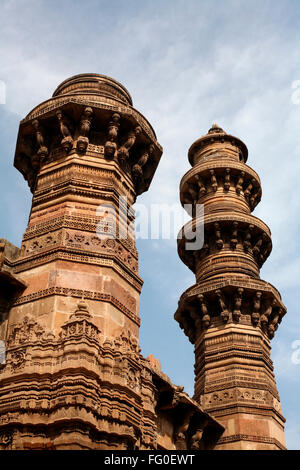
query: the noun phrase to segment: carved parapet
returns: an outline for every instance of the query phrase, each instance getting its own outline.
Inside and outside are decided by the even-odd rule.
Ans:
[[[58,230],[50,234],[47,231],[39,236],[31,237],[23,241],[22,248],[20,255],[20,260],[30,260],[36,258],[37,256],[49,253],[53,255],[55,251],[59,252],[63,247],[72,248],[80,254],[82,249],[88,249],[90,255],[96,256],[100,254],[108,258],[115,259],[120,263],[131,269],[134,273],[138,274],[138,257],[135,249],[130,244],[130,239],[116,240],[107,236],[112,232],[109,218],[102,225],[100,219],[97,229],[99,234],[104,234],[102,238],[96,235],[96,225],[94,232],[84,232],[72,229],[62,230]],[[73,225],[76,226],[76,219]]]
[[[114,156],[119,155],[120,161],[126,162],[122,169],[131,179],[134,175],[134,183],[136,187],[136,193],[140,194],[148,189],[162,154],[162,149],[150,124],[138,111],[133,108],[130,96],[125,88],[114,80],[107,77],[95,74],[72,77],[59,86],[51,99],[41,104],[35,108],[21,121],[17,143],[14,164],[28,182],[32,192],[35,187],[37,176],[41,170],[51,162],[72,157],[97,156],[103,155],[108,160],[115,160]],[[143,178],[136,178],[137,169],[131,174],[132,165],[138,165],[143,169]],[[151,147],[151,151],[148,155],[147,161],[139,161],[145,150]]]
[[[253,326],[261,329],[264,334],[270,339],[272,338],[286,312],[286,309],[282,302],[279,292],[269,284],[262,280],[242,279],[237,277],[229,279],[222,279],[213,282],[199,283],[186,291],[181,297],[178,308],[174,317],[189,338],[192,343],[194,343],[198,335],[212,325],[216,326],[225,323],[240,323]]]
[[[130,153],[129,153],[131,149],[134,145],[137,139],[141,132],[141,128],[140,126],[136,126],[135,128],[129,131],[125,138],[123,143],[118,150],[118,159],[121,164],[123,164],[129,159]]]

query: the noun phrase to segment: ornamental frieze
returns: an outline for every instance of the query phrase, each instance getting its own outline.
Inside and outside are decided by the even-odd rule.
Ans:
[[[135,309],[136,307],[135,300],[124,290],[122,300],[128,304],[124,305],[121,301],[120,303],[119,297],[115,297],[108,293],[102,292],[98,292],[76,289],[61,287],[52,287],[30,294],[21,296],[16,299],[13,304],[15,306],[20,305],[50,296],[55,295],[71,296],[77,298],[85,298],[89,300],[100,300],[108,302],[115,306],[138,325],[140,324],[140,320],[136,313]],[[134,311],[128,309],[131,307]]]

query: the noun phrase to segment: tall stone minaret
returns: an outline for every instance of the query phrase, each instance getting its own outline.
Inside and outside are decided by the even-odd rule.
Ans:
[[[195,348],[195,399],[225,427],[225,432],[217,444],[218,449],[285,449],[284,423],[270,356],[270,342],[286,310],[282,303],[280,293],[269,283],[260,279],[260,269],[270,253],[272,247],[270,230],[261,220],[251,214],[261,198],[261,186],[259,176],[246,164],[248,152],[244,143],[237,138],[227,134],[216,124],[190,147],[188,155],[192,168],[183,177],[180,187],[181,203],[191,206],[192,221],[184,227],[178,240],[178,252],[181,259],[195,274],[197,283],[182,294],[175,317]],[[200,249],[188,249],[187,239],[204,223],[204,243]],[[204,204],[204,216],[197,216],[196,204]]]
[[[6,346],[6,363],[0,363],[0,450],[45,449],[117,449],[140,450],[196,448],[212,449],[224,428],[160,371],[159,361],[150,355],[148,359],[142,357],[139,345],[139,299],[142,283],[138,270],[138,257],[133,226],[134,212],[131,207],[138,195],[148,190],[162,153],[154,131],[145,117],[134,108],[128,91],[114,79],[99,74],[82,74],[70,78],[60,84],[50,99],[38,105],[21,121],[15,155],[15,166],[25,177],[33,194],[31,211],[20,249],[0,238],[0,339]]]
[[[16,292],[7,297],[7,304],[0,320],[0,338],[6,343],[7,365],[0,372],[0,448],[4,447],[1,433],[5,433],[5,443],[13,449],[45,448],[88,449],[148,447],[155,441],[151,425],[148,432],[142,424],[143,406],[141,395],[142,368],[138,342],[139,324],[139,299],[142,283],[138,270],[138,256],[132,224],[135,215],[131,208],[137,196],[148,189],[162,153],[154,131],[147,119],[132,106],[132,99],[126,88],[112,78],[96,74],[81,74],[68,79],[59,85],[51,98],[35,107],[20,123],[14,164],[26,179],[33,194],[31,211],[20,251],[11,249],[9,264]],[[11,435],[4,427],[13,422]],[[146,393],[151,397],[154,392],[148,389]]]

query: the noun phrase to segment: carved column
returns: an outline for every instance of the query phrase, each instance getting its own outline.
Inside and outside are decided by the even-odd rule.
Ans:
[[[144,449],[156,446],[153,402],[143,423],[143,400],[142,389],[152,396],[154,392],[152,377],[144,379],[148,362],[142,358],[138,344],[139,325],[139,296],[143,282],[138,273],[138,256],[133,229],[126,231],[132,224],[134,217],[131,207],[137,196],[148,189],[162,154],[162,149],[150,124],[133,106],[129,92],[115,80],[98,74],[85,74],[72,77],[61,84],[50,99],[39,105],[21,121],[16,149],[14,164],[29,182],[33,195],[29,222],[23,237],[22,246],[10,262],[11,275],[1,269],[1,291],[8,293],[3,278],[16,285],[0,314],[0,339],[5,341],[7,349],[7,363],[0,372],[0,446],[20,449],[46,445],[52,435],[55,448],[134,448],[136,440]],[[7,414],[12,412],[14,425],[9,428],[9,440],[1,437],[10,422]],[[112,153],[126,156],[126,165],[121,166]],[[134,165],[140,168],[137,187]],[[151,149],[143,160],[141,156],[146,149]],[[42,433],[35,427],[35,423],[44,429]]]
[[[248,153],[245,144],[235,137],[227,134],[214,124],[207,134],[195,142],[189,150],[189,158],[192,168],[182,179],[180,187],[180,196],[182,204],[194,202],[204,204],[204,218],[196,218],[194,208],[192,214],[193,218],[184,228],[183,234],[187,234],[204,223],[204,243],[201,249],[187,250],[185,236],[178,239],[178,250],[180,258],[195,273],[196,283],[181,296],[175,318],[195,347],[195,398],[203,407],[223,424],[226,430],[217,445],[219,449],[285,449],[284,423],[270,355],[270,342],[286,310],[282,303],[280,294],[271,284],[260,279],[260,269],[270,253],[272,247],[270,230],[261,220],[250,214],[261,199],[261,186],[259,176],[246,164]]]

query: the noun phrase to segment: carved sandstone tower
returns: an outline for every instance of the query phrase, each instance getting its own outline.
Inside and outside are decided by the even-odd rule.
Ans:
[[[270,342],[286,310],[276,289],[267,282],[260,279],[259,270],[271,252],[271,236],[269,228],[260,220],[251,214],[261,198],[261,188],[259,176],[246,164],[248,153],[246,146],[237,138],[227,134],[214,124],[210,131],[190,147],[188,157],[193,168],[185,174],[180,185],[181,203],[193,205],[192,220],[184,228],[187,233],[204,223],[204,244],[200,250],[187,250],[185,237],[178,239],[178,252],[181,259],[196,275],[196,283],[181,296],[175,318],[195,348],[195,399],[225,426],[225,432],[217,445],[218,449],[285,449],[284,423],[270,356]],[[204,205],[204,217],[196,218],[195,207],[196,203]]]
[[[137,196],[148,189],[162,153],[151,125],[132,105],[131,97],[125,88],[113,79],[97,74],[82,74],[64,81],[56,90],[51,98],[35,108],[21,121],[15,156],[15,166],[24,175],[33,193],[31,212],[20,250],[5,240],[0,245],[0,338],[6,345],[6,364],[0,367],[0,449],[151,449],[160,448],[175,449],[177,445],[211,448],[223,430],[219,424],[202,411],[200,407],[161,373],[158,360],[144,359],[140,352],[138,338],[139,324],[139,295],[143,284],[138,272],[138,259],[132,223],[135,217],[131,207]]]

